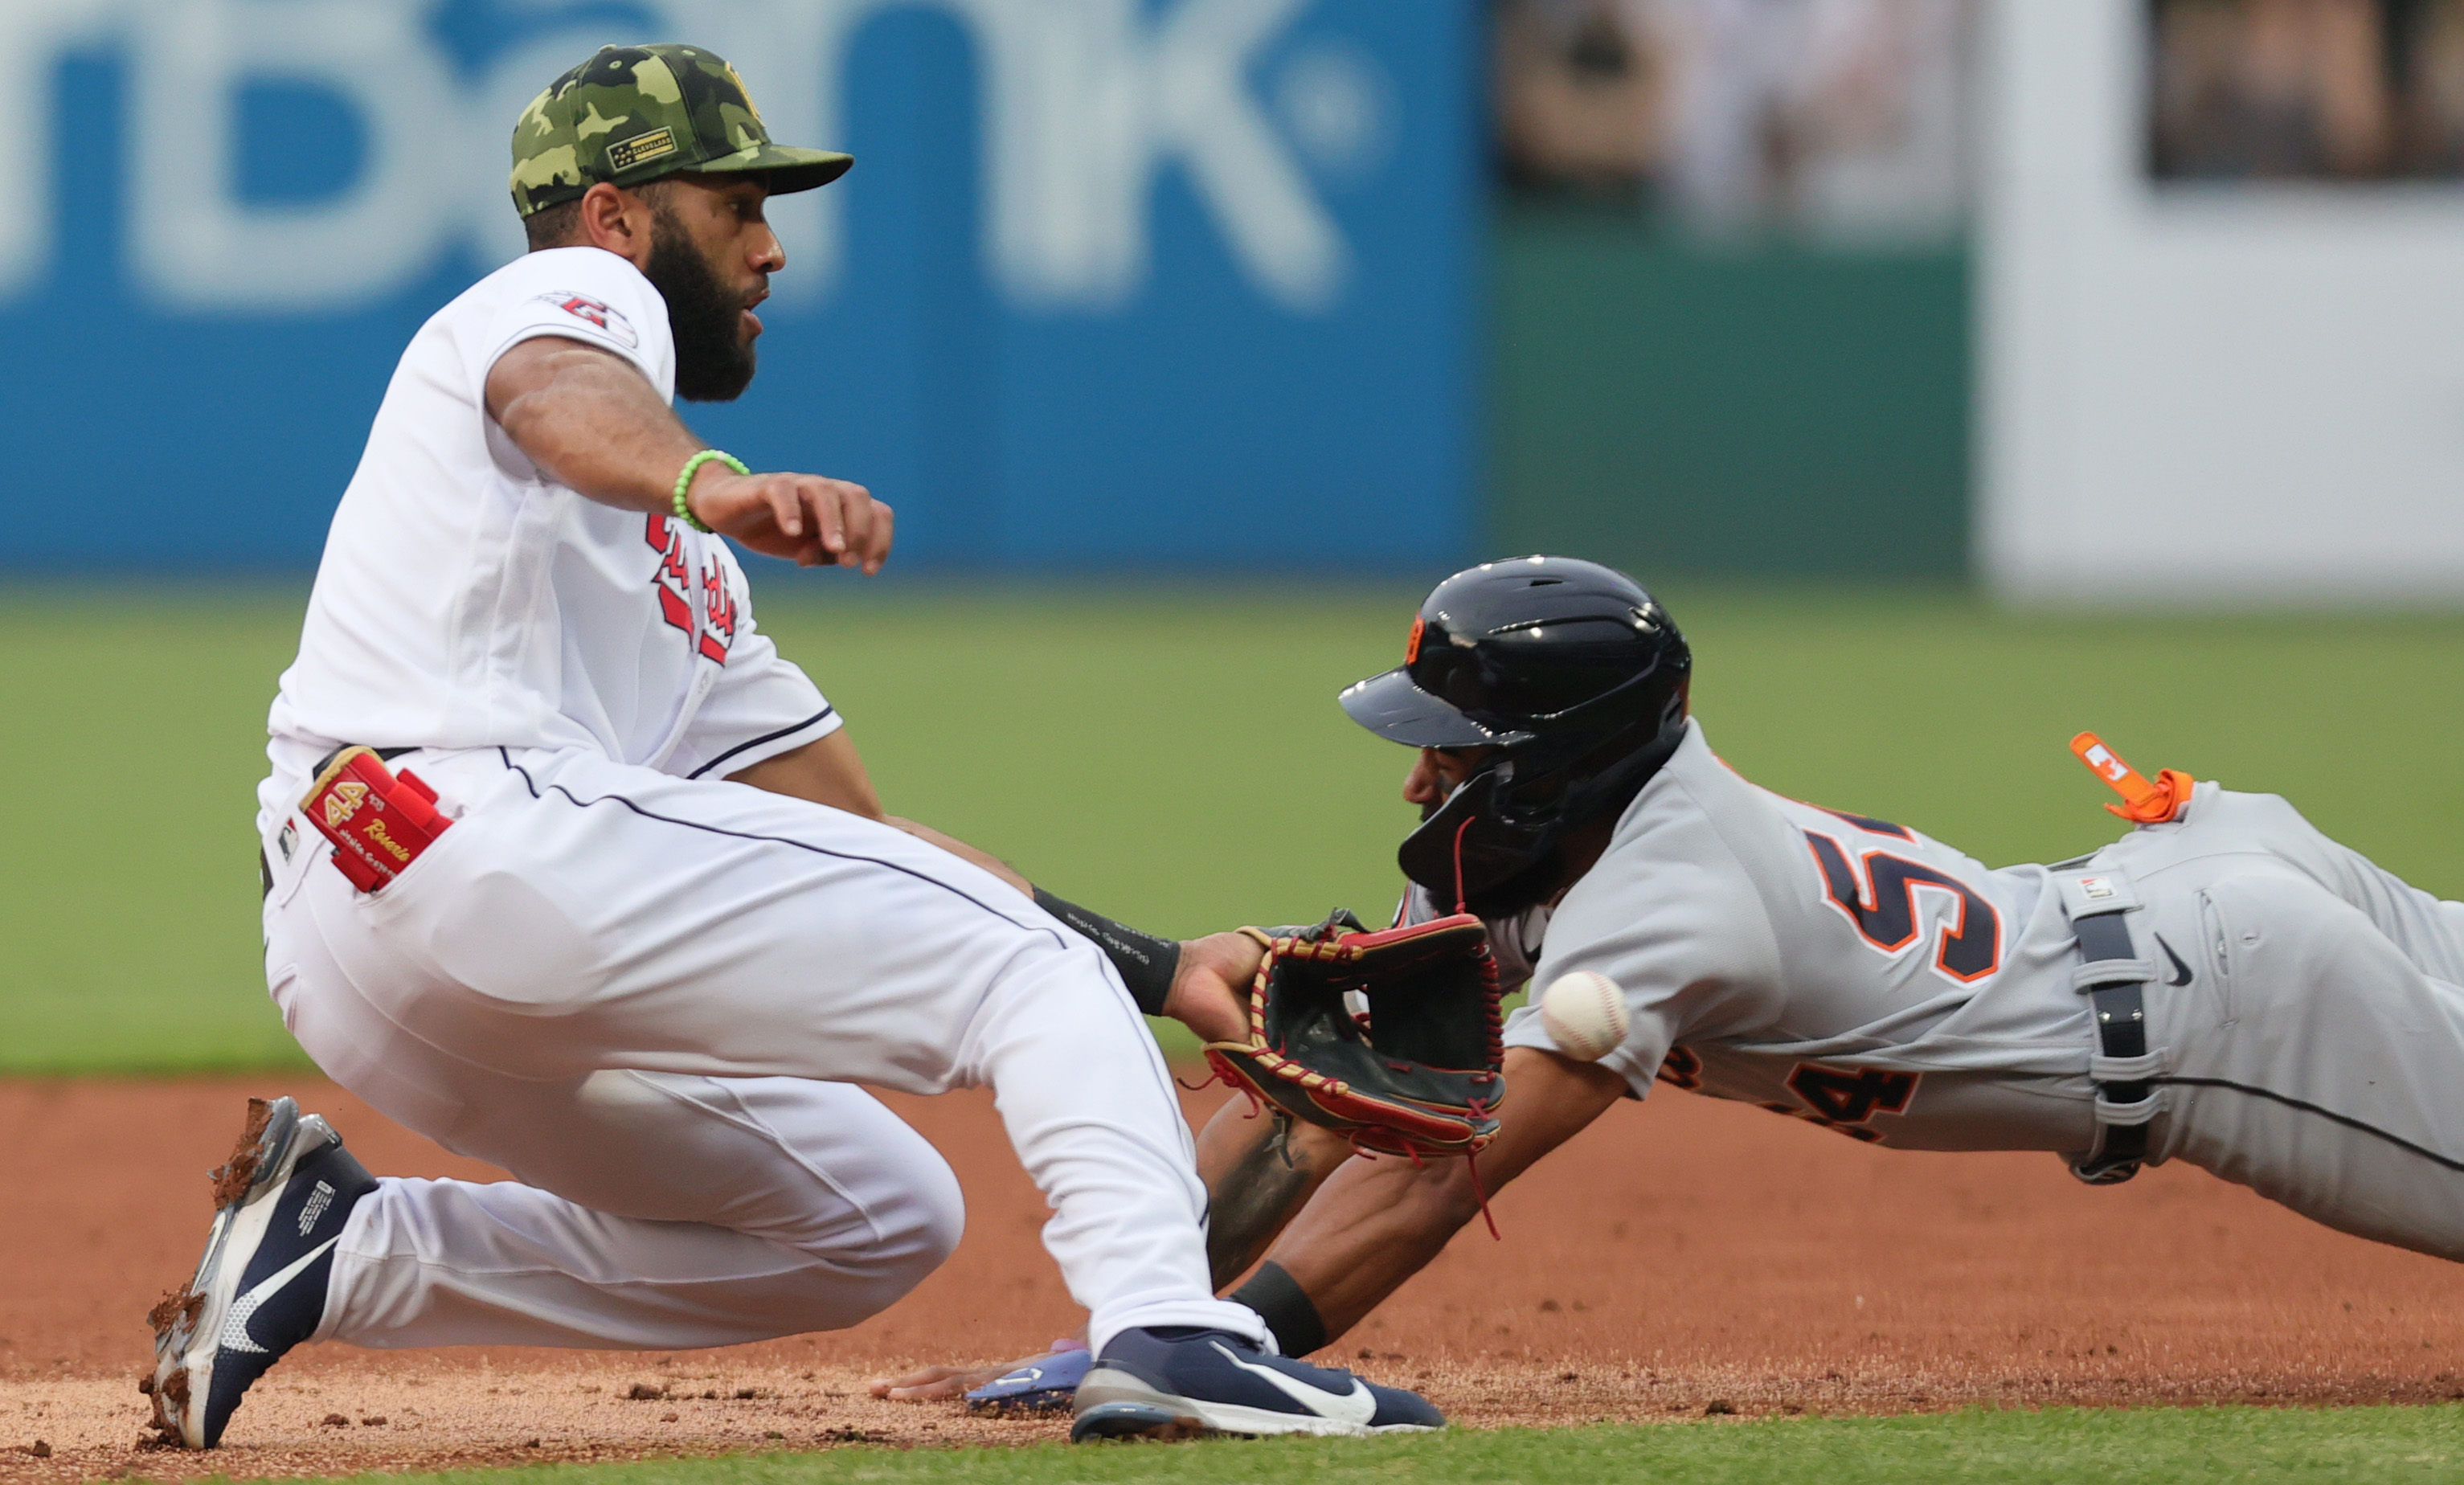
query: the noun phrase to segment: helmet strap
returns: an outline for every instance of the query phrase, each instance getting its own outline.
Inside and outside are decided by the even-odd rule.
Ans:
[[[1466,911],[1466,899],[1462,854],[1463,838],[1476,820],[1477,817],[1466,817],[1459,825],[1453,838],[1452,848],[1456,901],[1454,909],[1458,914]]]

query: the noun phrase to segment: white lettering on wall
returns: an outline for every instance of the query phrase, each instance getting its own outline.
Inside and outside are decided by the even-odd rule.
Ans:
[[[49,62],[69,49],[104,35],[115,8],[109,0],[0,0],[0,56],[10,57],[16,85],[0,90],[0,138],[14,142],[0,152],[0,303],[31,290],[50,265],[55,234],[56,186],[51,175],[55,153],[54,122],[59,108]]]
[[[459,100],[450,74],[428,41],[412,0],[362,0],[346,6],[313,0],[146,0],[131,35],[133,126],[129,132],[127,214],[137,273],[168,308],[188,311],[264,311],[350,303],[400,283],[432,260],[451,224],[437,208],[439,166],[459,142]],[[306,82],[346,98],[362,121],[366,157],[353,181],[332,199],[309,204],[247,205],[236,188],[238,82],[251,76]]]
[[[564,27],[495,56],[483,76],[460,78],[427,30],[427,0],[0,0],[0,52],[49,75],[49,61],[75,44],[115,43],[130,62],[126,165],[130,258],[143,290],[168,310],[192,313],[296,313],[345,307],[409,282],[458,242],[500,262],[523,248],[503,183],[510,121],[544,82],[602,43],[694,36],[737,62],[777,138],[827,144],[846,140],[845,72],[855,33],[883,11],[924,5],[955,17],[974,49],[985,139],[981,256],[988,274],[1016,307],[1046,313],[1102,313],[1135,295],[1149,273],[1151,208],[1159,173],[1179,168],[1245,277],[1265,299],[1295,314],[1322,312],[1342,295],[1351,251],[1295,153],[1289,124],[1261,98],[1260,63],[1313,0],[1180,0],[1151,17],[1138,0],[651,0],[657,36],[611,36],[604,27]],[[341,98],[358,116],[366,154],[355,177],[330,198],[299,203],[247,203],[238,190],[237,98],[252,79],[303,82]],[[0,300],[33,290],[53,252],[56,104],[47,88],[0,93],[0,124],[18,144],[0,153]],[[777,283],[782,300],[810,302],[833,293],[844,272],[845,189],[781,198],[771,212],[798,261]],[[1382,77],[1368,76],[1353,93],[1382,101]]]

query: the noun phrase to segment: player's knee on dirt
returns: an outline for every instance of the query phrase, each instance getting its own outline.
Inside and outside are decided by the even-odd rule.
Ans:
[[[903,1278],[902,1294],[939,1267],[955,1250],[963,1233],[965,1219],[963,1196],[954,1172],[935,1153],[929,1163],[919,1162],[905,1172],[909,1182],[906,1200],[880,1220],[882,1238],[873,1252],[873,1262],[887,1277]]]
[[[947,1259],[964,1233],[964,1198],[954,1172],[927,1142],[909,1131],[912,1148],[896,1145],[877,1152],[873,1169],[848,1172],[850,1190],[863,1192],[853,1219],[834,1222],[813,1242],[799,1245],[812,1257],[810,1292],[814,1302],[805,1329],[836,1328],[854,1323],[900,1299]]]

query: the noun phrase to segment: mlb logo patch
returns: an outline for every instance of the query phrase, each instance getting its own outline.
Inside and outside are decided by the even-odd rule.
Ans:
[[[2075,920],[2080,917],[2133,910],[2142,906],[2135,884],[2126,870],[2107,867],[2101,871],[2074,874],[2065,872],[2054,878],[2067,915]]]

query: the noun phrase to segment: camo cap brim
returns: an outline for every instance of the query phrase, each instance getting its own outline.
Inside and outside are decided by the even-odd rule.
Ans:
[[[772,139],[736,69],[709,51],[679,43],[605,48],[561,76],[527,106],[514,131],[510,184],[517,209],[523,217],[580,197],[601,181],[627,186],[684,173],[763,173],[773,194],[815,188],[838,178],[853,164],[850,155],[778,144]]]
[[[768,143],[690,167],[694,173],[767,173],[770,192],[775,195],[815,188],[835,181],[853,165],[852,155]]]

